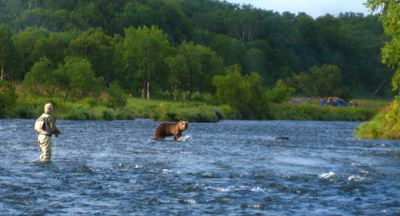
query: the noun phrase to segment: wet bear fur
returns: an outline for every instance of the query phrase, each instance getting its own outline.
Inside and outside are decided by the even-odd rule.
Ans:
[[[154,135],[156,140],[163,140],[165,137],[170,136],[174,136],[174,140],[175,140],[179,141],[181,136],[182,136],[182,132],[188,129],[188,126],[189,122],[187,121],[182,121],[182,120],[178,122],[166,122],[162,123],[156,127]]]

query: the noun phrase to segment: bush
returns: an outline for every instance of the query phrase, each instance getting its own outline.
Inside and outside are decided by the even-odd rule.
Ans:
[[[18,96],[15,91],[15,86],[11,83],[8,82],[4,80],[0,80],[0,111],[4,112],[6,109],[10,109],[14,107],[15,107]]]
[[[15,110],[15,115],[17,118],[28,119],[33,119],[38,117],[41,113],[42,112],[38,112],[33,106],[28,104],[23,103],[21,104],[17,104]]]
[[[223,119],[223,114],[221,110],[214,108],[206,106],[196,107],[184,108],[180,108],[172,107],[161,104],[158,110],[153,113],[152,118],[158,121],[172,121],[187,120],[193,122],[216,122]]]
[[[312,120],[335,121],[365,121],[371,119],[378,111],[377,109],[373,109],[360,107],[341,107],[323,106],[307,104],[296,105],[290,104],[271,104],[270,109],[270,114],[272,119],[283,120]]]
[[[116,110],[117,114],[116,112],[116,118],[120,120],[134,120],[135,118],[135,112],[127,108],[124,108]]]
[[[227,104],[239,111],[242,117],[248,119],[264,119],[267,117],[268,109],[268,102],[265,96],[265,91],[262,86],[262,78],[259,74],[255,73],[246,76],[242,75],[238,66],[229,67],[224,75],[218,75],[213,78],[213,84],[216,89],[215,98],[217,103],[222,104]]]
[[[65,117],[66,119],[77,120],[90,120],[91,118],[91,116],[89,110],[83,107],[79,107],[72,109],[68,114],[67,113]]]
[[[94,107],[98,106],[103,105],[103,101],[97,98],[91,97],[86,97],[79,101],[80,104],[84,106]]]
[[[285,83],[281,80],[278,80],[276,83],[274,88],[266,92],[266,97],[269,102],[280,103],[288,100],[288,99],[295,91],[295,89],[290,87]]]
[[[112,109],[103,107],[97,107],[93,109],[92,114],[92,119],[95,120],[107,120],[111,121],[112,120],[117,120],[116,115]]]
[[[400,139],[400,104],[395,101],[385,110],[377,115],[377,116],[370,121],[363,124],[356,128],[356,136],[360,138],[375,139]]]
[[[127,103],[127,96],[124,91],[118,84],[114,82],[114,83],[111,84],[111,87],[106,90],[108,97],[106,103],[107,106],[113,108],[119,108],[124,107]]]

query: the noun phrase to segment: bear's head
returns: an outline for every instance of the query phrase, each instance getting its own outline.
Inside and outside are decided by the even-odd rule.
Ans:
[[[185,131],[188,127],[189,122],[187,121],[185,121],[181,120],[180,122],[179,120],[178,127],[180,131]]]

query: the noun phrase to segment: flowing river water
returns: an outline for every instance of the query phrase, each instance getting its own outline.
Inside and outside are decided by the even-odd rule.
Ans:
[[[366,140],[354,138],[354,130],[361,122],[279,121],[222,121],[218,123],[190,123],[188,130],[184,132],[184,141],[177,142],[169,138],[164,141],[156,141],[152,139],[154,129],[160,122],[144,119],[125,121],[57,121],[58,127],[66,133],[54,139],[52,162],[46,164],[34,162],[38,157],[36,135],[33,129],[34,120],[2,119],[0,125],[0,215],[283,215],[400,215],[400,142],[388,140]],[[288,136],[289,140],[275,140],[279,136]]]

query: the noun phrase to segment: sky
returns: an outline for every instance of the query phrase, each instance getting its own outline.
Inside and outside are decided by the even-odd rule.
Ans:
[[[276,11],[281,13],[287,11],[296,14],[299,12],[304,12],[311,16],[315,18],[325,15],[328,13],[332,15],[337,15],[342,12],[352,12],[363,13],[366,15],[370,13],[367,8],[362,4],[368,0],[227,0],[227,2],[243,4],[250,4],[258,8]]]

